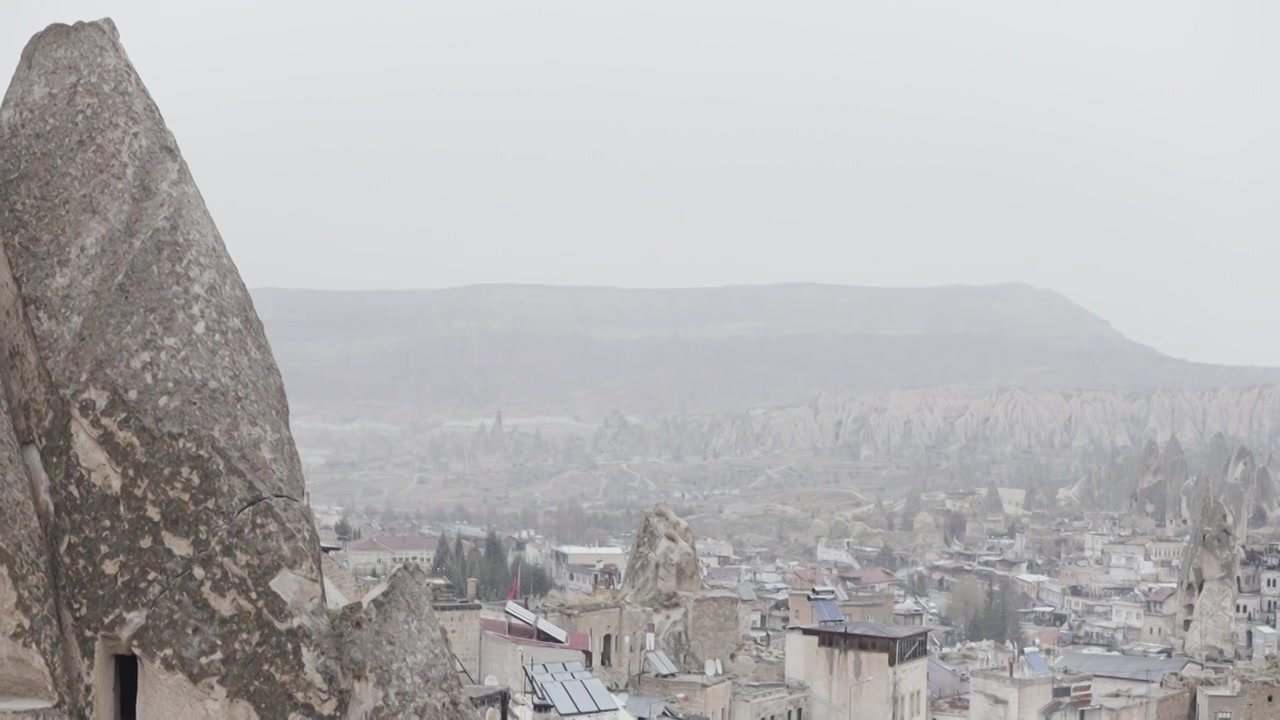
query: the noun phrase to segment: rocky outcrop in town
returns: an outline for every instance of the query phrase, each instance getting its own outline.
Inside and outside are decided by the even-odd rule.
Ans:
[[[0,414],[0,458],[6,528],[0,544],[0,695],[29,699],[71,717],[114,717],[120,657],[137,664],[138,716],[198,718],[458,717],[460,689],[430,609],[404,594],[423,594],[415,577],[392,578],[382,600],[356,611],[373,617],[332,628],[326,611],[318,544],[279,374],[253,305],[173,138],[124,51],[112,21],[50,26],[27,44],[0,111],[0,234],[0,336],[6,412]],[[379,656],[356,652],[362,642],[379,646]]]
[[[1241,447],[1224,468],[1220,480],[1214,479],[1206,491],[1189,538],[1178,582],[1180,596],[1177,627],[1181,629],[1182,648],[1189,656],[1215,659],[1231,659],[1235,657],[1237,597],[1239,593],[1237,574],[1242,558],[1255,491],[1258,469],[1252,453]]]
[[[623,582],[623,592],[627,599],[634,602],[645,602],[655,598],[664,598],[679,593],[700,591],[704,588],[694,535],[688,523],[677,516],[666,505],[658,505],[644,514],[631,552]]]

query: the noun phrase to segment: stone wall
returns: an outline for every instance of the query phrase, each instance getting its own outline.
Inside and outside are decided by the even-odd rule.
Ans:
[[[688,641],[688,650],[693,665],[698,666],[709,660],[719,660],[726,666],[743,646],[743,637],[740,631],[739,610],[740,600],[735,593],[705,593],[687,597],[684,602],[687,615],[685,624]]]
[[[470,678],[470,684],[481,684],[483,680],[479,673],[481,622],[481,604],[462,602],[460,603],[436,603],[433,607],[437,619],[446,632],[452,651]]]

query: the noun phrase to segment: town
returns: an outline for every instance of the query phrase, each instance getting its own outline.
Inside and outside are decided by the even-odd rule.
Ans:
[[[320,528],[330,605],[337,607],[375,588],[380,579],[408,562],[430,568],[435,613],[445,628],[461,682],[477,706],[496,709],[498,718],[598,717],[733,720],[825,720],[837,718],[1043,718],[1049,720],[1228,720],[1271,718],[1280,713],[1280,650],[1276,626],[1280,592],[1280,537],[1269,535],[1264,522],[1275,496],[1268,470],[1241,448],[1214,477],[1177,477],[1160,463],[1186,463],[1148,448],[1154,464],[1132,481],[1135,501],[1125,510],[1070,511],[1023,488],[992,487],[919,493],[883,507],[887,530],[863,527],[859,538],[818,538],[807,555],[793,557],[700,534],[664,504],[646,511],[635,529],[621,528],[609,545],[569,545],[530,530],[485,528],[459,523],[430,527],[407,518],[347,518]]]
[[[860,3],[256,3],[4,2],[3,54],[13,65],[0,116],[0,720],[1280,720],[1280,344],[1271,336],[1277,149],[1270,74],[1280,5]]]

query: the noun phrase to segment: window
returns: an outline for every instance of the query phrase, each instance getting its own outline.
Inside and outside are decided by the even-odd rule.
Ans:
[[[1215,716],[1215,720],[1232,720],[1232,712],[1224,710],[1222,711],[1218,711]]]
[[[796,720],[803,720],[803,710],[804,709],[800,708],[796,710]]]

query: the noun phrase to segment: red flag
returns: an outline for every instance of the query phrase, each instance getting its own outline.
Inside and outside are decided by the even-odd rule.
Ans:
[[[514,580],[507,593],[506,600],[511,601],[516,600],[518,596],[520,584],[520,565],[517,563],[517,571]]]

